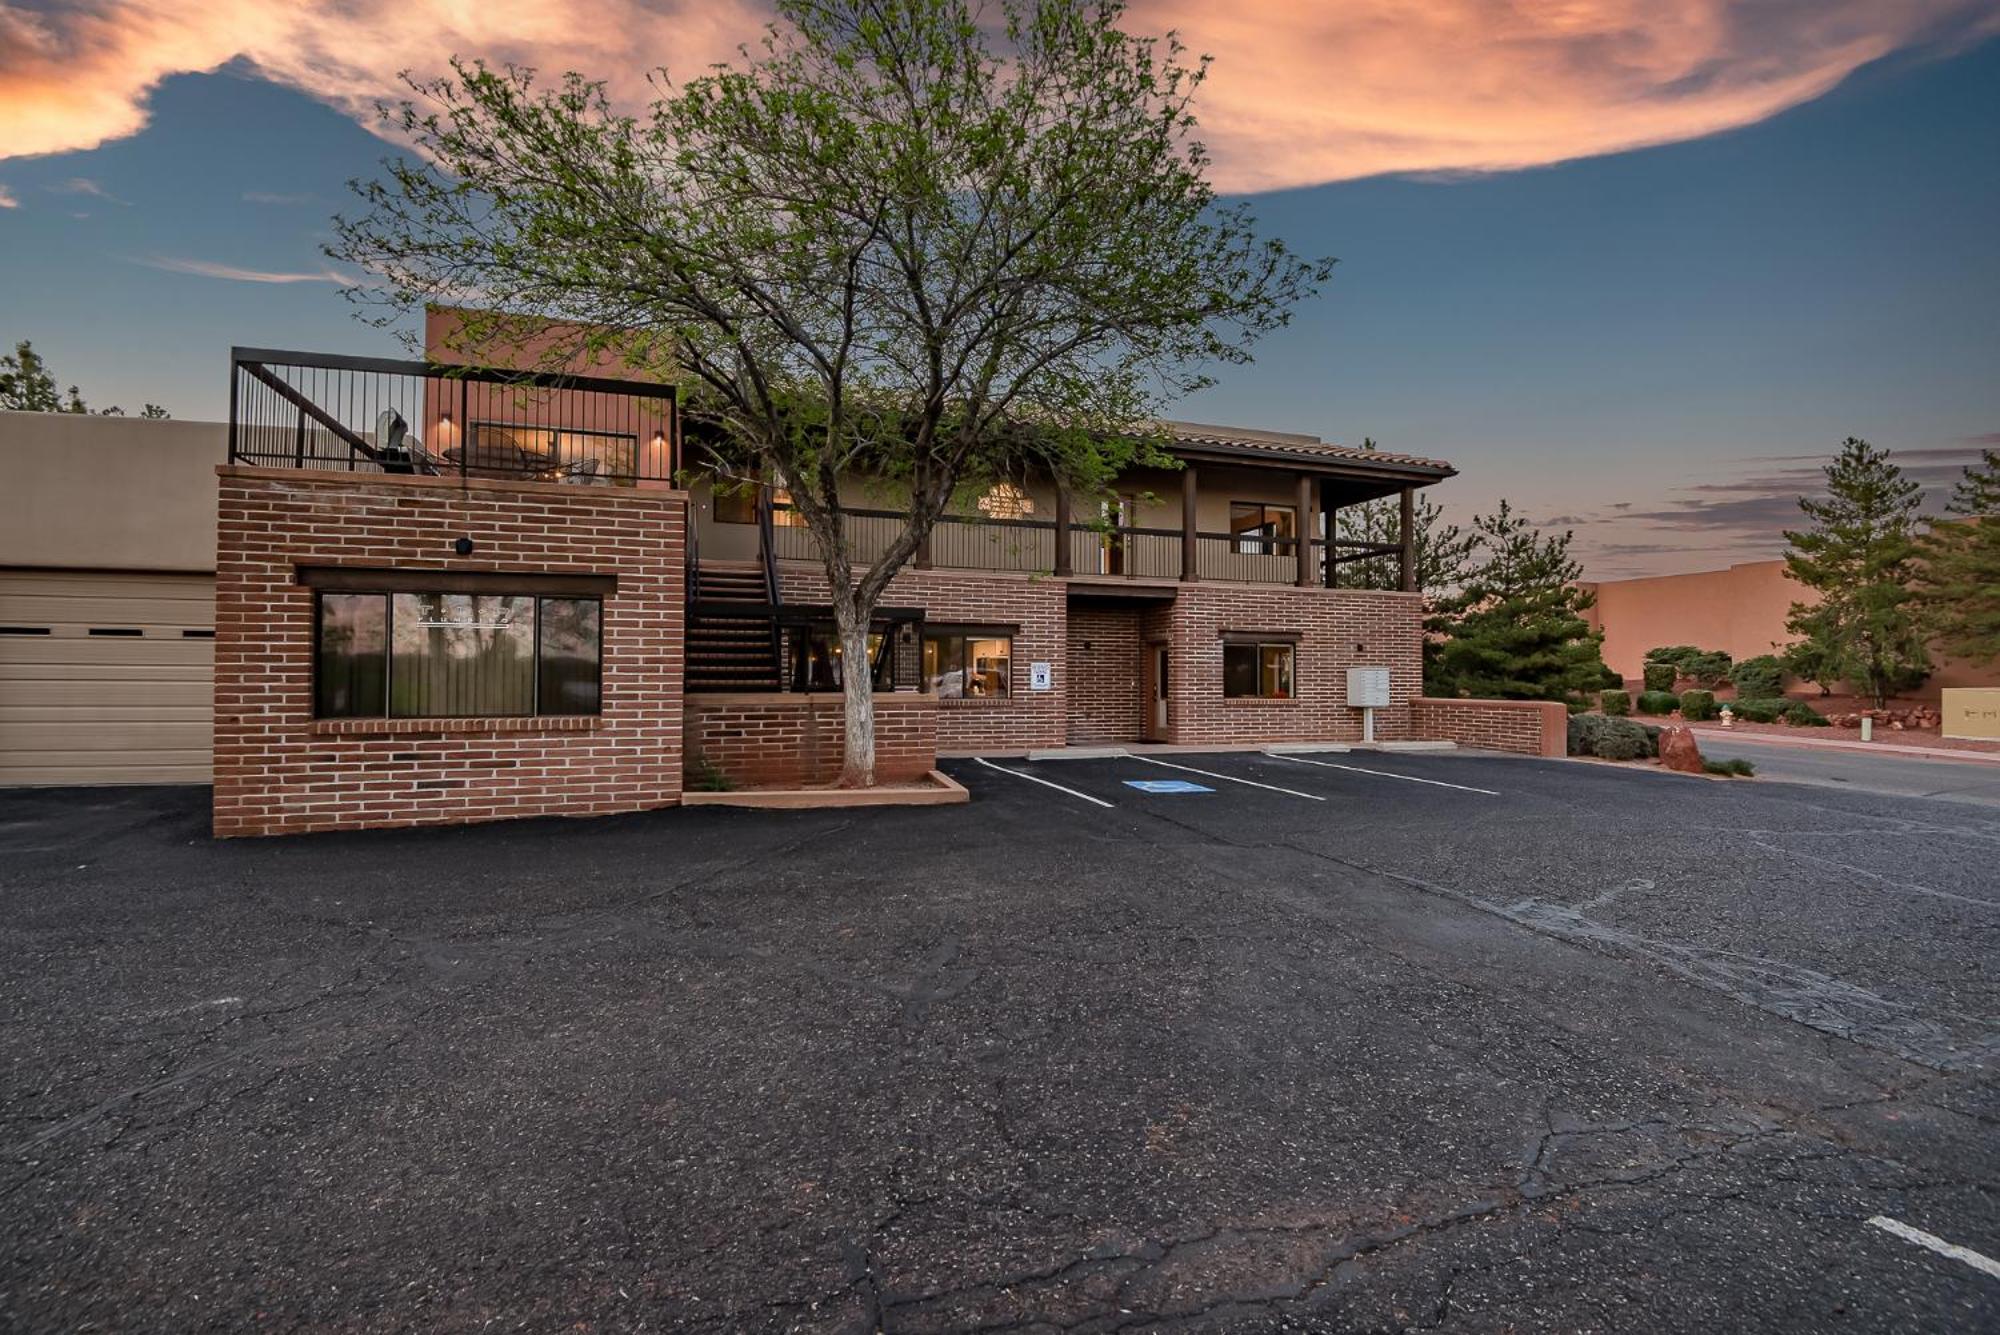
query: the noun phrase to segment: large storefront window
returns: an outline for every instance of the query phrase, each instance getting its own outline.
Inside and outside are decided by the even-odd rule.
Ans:
[[[926,633],[923,648],[923,670],[927,688],[941,698],[1003,698],[1010,695],[1011,661],[1011,637],[938,631]]]
[[[601,706],[601,603],[598,598],[450,592],[328,592],[318,593],[316,711],[319,717],[471,717],[599,713]]]
[[[836,691],[842,689],[845,675],[844,652],[836,631],[829,624],[797,630],[791,637],[791,689],[795,691]],[[879,691],[891,689],[891,663],[883,648],[883,634],[871,631],[867,639],[867,651],[870,662],[874,665],[874,688]]]

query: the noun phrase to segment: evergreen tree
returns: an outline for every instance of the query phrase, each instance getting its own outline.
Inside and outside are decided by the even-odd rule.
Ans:
[[[1564,700],[1602,684],[1601,633],[1592,630],[1582,614],[1594,604],[1594,595],[1578,586],[1582,568],[1570,555],[1573,533],[1545,536],[1502,501],[1497,513],[1474,517],[1474,534],[1480,556],[1461,589],[1438,606],[1442,637],[1428,646],[1427,689],[1436,695],[1493,698]]]
[[[41,356],[33,350],[30,340],[20,340],[14,352],[0,357],[0,410],[85,414],[91,412],[74,384],[64,394]],[[171,415],[161,406],[148,402],[140,414],[144,418],[166,418]],[[113,406],[102,410],[99,415],[123,416],[124,409]]]
[[[1433,599],[1460,586],[1478,540],[1458,525],[1445,523],[1441,509],[1420,490],[1415,497],[1416,581],[1418,591]],[[1401,541],[1400,498],[1392,496],[1334,510],[1332,538],[1342,541],[1393,543]],[[1334,567],[1334,587],[1392,591],[1400,589],[1400,558],[1392,554],[1345,562]],[[1362,449],[1379,448],[1373,438],[1363,438]]]
[[[1923,565],[1919,589],[1940,648],[1946,653],[1985,664],[2000,659],[2000,451],[1984,450],[1980,463],[1967,468],[1946,509],[1959,520],[1934,523],[1922,545]]]
[[[1788,631],[1809,643],[1803,656],[1822,666],[1813,675],[1794,667],[1799,675],[1824,682],[1833,672],[1871,697],[1879,709],[1892,694],[1918,686],[1930,672],[1922,607],[1913,588],[1919,551],[1917,512],[1921,499],[1921,486],[1904,476],[1887,452],[1851,436],[1825,472],[1829,494],[1823,499],[1801,497],[1798,504],[1813,524],[1808,530],[1784,532],[1790,547],[1785,556],[1789,577],[1821,594],[1819,604],[1793,603],[1787,622]]]

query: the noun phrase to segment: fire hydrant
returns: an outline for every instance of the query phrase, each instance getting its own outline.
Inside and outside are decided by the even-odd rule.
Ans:
[[[1725,729],[1732,728],[1735,716],[1731,707],[1725,704],[1721,709],[1719,717],[1721,727]]]

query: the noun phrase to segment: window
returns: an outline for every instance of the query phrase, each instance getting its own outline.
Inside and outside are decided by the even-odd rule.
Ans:
[[[989,518],[999,520],[1018,520],[1032,514],[1035,508],[1034,501],[1019,486],[1003,482],[995,485],[977,500],[977,508]]]
[[[1288,554],[1292,549],[1288,541],[1296,537],[1296,512],[1292,507],[1233,501],[1230,505],[1230,524],[1234,552],[1241,554],[1268,555]]]
[[[321,717],[461,717],[598,714],[601,708],[601,600],[597,598],[461,592],[357,592],[320,590],[316,642],[316,714]]]
[[[637,472],[637,438],[627,434],[474,421],[471,426],[467,465],[472,470],[522,477],[550,477],[573,471],[631,484]],[[456,461],[455,453],[448,451],[446,458]]]
[[[1289,699],[1293,697],[1294,646],[1289,643],[1226,643],[1224,647],[1224,695],[1229,698],[1256,698]]]
[[[923,647],[923,671],[927,688],[941,698],[1005,698],[1010,695],[1011,636],[947,631],[926,632]]]
[[[800,628],[791,638],[791,678],[793,691],[840,690],[844,682],[844,652],[835,628],[829,623]],[[890,689],[892,664],[883,650],[883,635],[871,630],[866,641],[869,660],[874,666],[874,690]]]

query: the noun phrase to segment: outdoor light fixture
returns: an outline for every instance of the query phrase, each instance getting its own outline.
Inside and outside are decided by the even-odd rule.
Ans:
[[[453,542],[453,550],[458,556],[463,557],[471,555],[475,548],[473,541],[468,537],[461,536]]]

